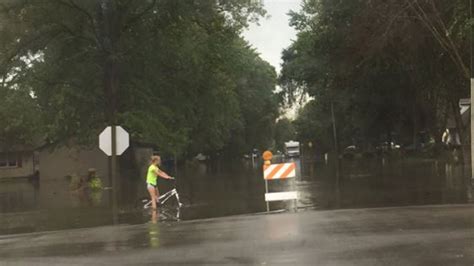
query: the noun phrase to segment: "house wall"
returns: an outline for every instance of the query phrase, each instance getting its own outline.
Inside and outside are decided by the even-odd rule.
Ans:
[[[20,157],[21,161],[21,166],[9,167],[0,167],[0,179],[3,178],[8,178],[27,177],[33,175],[34,171],[34,165],[33,152],[22,152]]]
[[[95,168],[104,183],[107,184],[108,176],[109,172],[108,167],[108,157],[97,147],[88,148],[70,147],[60,147],[53,150],[44,149],[39,152],[39,165],[41,180],[62,179],[66,177],[66,176],[75,175],[79,177],[87,174],[89,168]]]
[[[59,208],[67,206],[79,206],[85,202],[81,202],[80,194],[71,193],[72,180],[66,176],[74,175],[78,177],[86,175],[89,168],[95,168],[105,187],[112,186],[109,182],[108,157],[98,148],[83,148],[61,147],[54,150],[43,150],[39,152],[40,188],[40,201],[42,206],[50,206],[50,208]],[[125,192],[130,193],[135,189],[137,177],[143,181],[143,185],[138,187],[139,191],[133,192],[139,195],[146,195],[145,176],[151,155],[153,154],[153,149],[144,147],[130,147],[126,152],[119,157],[120,168],[117,174],[122,186],[133,186],[132,190]],[[106,206],[109,201],[109,195],[110,189],[103,192],[102,200],[99,205]],[[138,167],[135,170],[134,166]]]

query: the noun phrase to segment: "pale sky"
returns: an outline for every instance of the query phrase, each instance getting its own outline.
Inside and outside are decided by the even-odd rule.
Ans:
[[[271,17],[259,19],[259,25],[254,24],[250,25],[249,29],[243,33],[245,39],[259,52],[261,57],[275,67],[277,73],[280,73],[281,67],[281,52],[291,44],[296,38],[296,32],[293,28],[289,26],[289,16],[287,15],[290,10],[299,11],[303,0],[263,0],[267,14]],[[284,116],[294,120],[297,110],[302,106],[296,105],[284,111]]]
[[[292,41],[296,39],[296,32],[293,28],[289,26],[289,16],[287,15],[290,10],[298,11],[303,0],[263,0],[264,5],[267,13],[270,17],[260,19],[259,26],[255,24],[250,25],[249,29],[244,32],[244,36],[253,46],[260,53],[262,58],[274,66],[279,74],[281,67],[281,54],[282,50],[290,45]]]

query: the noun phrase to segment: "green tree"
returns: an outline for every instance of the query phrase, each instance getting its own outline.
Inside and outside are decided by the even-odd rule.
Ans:
[[[305,92],[317,100],[313,103],[319,108],[308,108],[308,112],[326,112],[330,103],[334,103],[339,136],[343,145],[356,143],[375,144],[382,141],[391,141],[394,136],[405,144],[416,143],[418,131],[424,130],[429,131],[431,135],[438,137],[445,123],[448,111],[457,116],[459,121],[458,99],[467,95],[465,68],[467,29],[466,3],[429,0],[423,1],[410,0],[402,1],[337,1],[313,0],[306,1],[301,12],[292,14],[292,25],[299,31],[298,38],[283,54],[284,64],[279,81],[284,91],[287,101],[293,100],[298,93]],[[330,117],[327,113],[323,116],[315,113],[307,116],[327,121],[317,123],[330,128]]]
[[[0,88],[0,97],[2,100],[2,104],[0,104],[0,149],[1,151],[27,148],[32,148],[39,143],[35,143],[43,133],[40,113],[40,109],[32,97],[28,93],[27,91],[19,89],[10,89]]]
[[[276,84],[276,73],[273,67],[268,63],[259,58],[258,54],[245,43],[239,39],[235,45],[235,51],[230,58],[227,59],[230,63],[229,73],[233,73],[236,81],[236,94],[239,102],[240,118],[241,118],[237,128],[232,133],[232,139],[230,143],[226,148],[227,152],[240,154],[248,152],[254,148],[261,150],[267,149],[271,147],[273,143],[273,135],[275,122],[279,114],[279,101],[274,92]]]
[[[295,128],[292,122],[287,118],[283,118],[278,120],[275,126],[275,146],[276,150],[283,151],[284,151],[285,148],[284,143],[291,140],[295,140],[296,138],[296,133]],[[302,137],[302,139],[307,139],[303,134],[299,137]],[[302,126],[306,126],[308,124],[304,123]],[[303,131],[301,128],[299,130]],[[311,122],[309,121],[304,121],[307,122]]]
[[[10,1],[2,3],[0,11],[0,21],[16,27],[1,29],[8,32],[2,40],[1,70],[22,62],[20,58],[30,56],[29,66],[15,72],[8,70],[2,72],[21,82],[22,86],[30,88],[46,122],[46,135],[49,141],[55,143],[71,137],[84,144],[92,143],[99,131],[108,124],[117,123],[124,125],[131,133],[134,139],[157,143],[165,152],[181,154],[218,151],[230,146],[239,138],[248,146],[268,146],[268,138],[264,138],[265,132],[272,129],[278,112],[278,102],[274,92],[276,72],[254,52],[240,37],[241,31],[251,22],[266,14],[258,2],[242,0],[218,1],[182,1],[162,0],[136,1],[109,0],[95,1],[55,0],[51,1]]]

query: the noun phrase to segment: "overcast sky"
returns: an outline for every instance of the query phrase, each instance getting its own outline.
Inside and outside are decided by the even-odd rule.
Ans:
[[[302,0],[263,0],[267,13],[270,17],[266,19],[262,18],[259,23],[261,25],[252,24],[246,32],[244,32],[244,36],[250,43],[260,53],[261,57],[275,67],[276,70],[279,74],[281,67],[281,52],[291,44],[296,38],[296,32],[293,28],[289,26],[289,16],[287,15],[290,10],[299,11]],[[299,105],[296,105],[284,111],[284,116],[294,120]]]
[[[264,5],[270,17],[266,19],[262,18],[259,23],[261,25],[252,24],[246,32],[244,32],[244,36],[257,50],[261,55],[261,57],[275,67],[279,74],[281,67],[281,53],[284,48],[287,48],[296,37],[296,33],[294,29],[289,26],[289,16],[287,15],[290,10],[299,11],[302,0],[264,0]]]

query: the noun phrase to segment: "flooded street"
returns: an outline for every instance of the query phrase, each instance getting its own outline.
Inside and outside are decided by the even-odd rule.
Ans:
[[[474,25],[472,1],[413,0],[399,1],[253,0],[197,1],[155,0],[105,0],[9,1],[0,4],[0,189],[0,264],[43,265],[99,264],[128,265],[154,264],[336,265],[474,265],[474,192]]]
[[[253,166],[248,162],[208,167],[204,164],[196,163],[178,170],[177,177],[177,188],[184,206],[178,210],[172,198],[156,217],[152,217],[148,210],[144,210],[141,200],[147,196],[143,179],[137,177],[121,178],[121,189],[117,196],[117,212],[111,206],[111,190],[88,193],[70,192],[69,187],[70,182],[67,178],[35,182],[25,179],[2,181],[0,185],[0,234],[9,234],[101,226],[114,224],[114,216],[119,224],[142,224],[154,219],[164,222],[168,222],[265,212],[266,206],[264,199],[265,186],[260,166]],[[433,160],[399,160],[384,163],[379,159],[371,160],[344,160],[342,166],[342,178],[336,178],[335,167],[321,162],[304,162],[296,160],[298,174],[295,180],[272,181],[269,185],[270,192],[297,190],[300,195],[296,205],[300,211],[306,209],[324,210],[438,204],[467,203],[466,189],[463,182],[461,168]],[[270,202],[270,210],[294,210],[294,202]],[[173,188],[173,182],[161,179],[159,185],[161,193]]]

